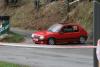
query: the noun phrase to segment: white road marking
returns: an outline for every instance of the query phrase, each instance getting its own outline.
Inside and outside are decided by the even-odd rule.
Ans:
[[[0,43],[0,46],[8,46],[21,47],[34,48],[96,48],[98,46],[84,46],[78,45],[72,46],[74,45],[71,46],[67,45],[69,46],[65,45],[39,45],[27,44],[15,43]]]

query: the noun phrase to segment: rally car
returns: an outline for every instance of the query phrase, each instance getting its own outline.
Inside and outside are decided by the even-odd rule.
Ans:
[[[74,24],[70,23],[72,24],[68,23],[59,23],[52,25],[49,29],[45,30],[37,31],[38,32],[33,32],[32,37],[33,42],[37,44],[47,44],[52,45],[66,43],[83,43],[81,44],[86,43],[87,37],[88,39],[88,34],[82,26],[77,24]]]

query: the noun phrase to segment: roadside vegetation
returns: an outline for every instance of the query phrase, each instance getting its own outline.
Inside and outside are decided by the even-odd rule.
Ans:
[[[49,3],[45,4],[44,1],[45,0],[41,0],[41,4],[42,3],[40,8],[38,12],[34,7],[34,5],[33,0],[22,0],[23,4],[17,7],[12,7],[8,6],[5,8],[6,7],[2,7],[2,9],[0,11],[0,15],[7,15],[11,16],[11,26],[16,27],[22,28],[25,29],[38,29],[43,28],[41,29],[46,29],[53,24],[61,22],[64,18],[65,20],[67,15],[68,14],[65,6],[63,5],[65,4],[60,1],[56,1]],[[90,1],[86,0],[88,1],[79,2],[79,4],[77,4],[75,8],[73,8],[69,13],[69,17],[70,15],[69,21],[74,21],[74,23],[78,23],[77,22],[81,24],[81,25],[85,27],[86,30],[90,32],[91,30],[92,32],[93,17],[92,19],[93,15],[92,17],[93,13],[92,15],[93,11],[93,5],[92,1]]]
[[[12,63],[4,62],[0,61],[0,67],[29,67],[29,66],[16,64]]]
[[[7,37],[4,38],[0,40],[0,42],[4,42],[13,43],[19,43],[24,41],[24,36],[21,35],[13,32],[9,32]]]
[[[20,27],[26,29],[38,29],[43,28],[41,29],[46,29],[53,24],[61,22],[64,18],[65,20],[67,15],[68,14],[65,7],[64,8],[64,3],[63,3],[59,1],[54,1],[56,2],[52,2],[46,5],[41,7],[39,11],[37,12],[35,8],[34,10],[34,6],[32,2],[27,2],[27,4],[23,5],[22,6],[17,8],[15,12],[17,12],[13,14],[11,20],[11,25],[15,27]],[[77,8],[73,8],[69,13],[69,17],[70,15],[69,21],[75,20],[72,22],[77,23],[77,22],[79,23],[86,28],[87,31],[91,31],[92,26],[93,22],[92,18],[93,16],[92,17],[93,8],[93,4],[92,2],[84,1],[80,3],[75,7]],[[28,11],[27,9],[28,7]]]
[[[89,34],[89,39],[92,39],[93,37],[93,1],[87,1],[89,0],[85,1],[85,0],[75,5],[76,7],[71,9],[70,12],[68,13],[66,9],[66,5],[65,7],[64,3],[61,2],[61,0],[51,2],[47,3],[44,2],[44,0],[40,0],[41,2],[41,6],[39,10],[38,11],[33,7],[35,7],[33,1],[34,0],[22,0],[22,4],[20,6],[16,7],[7,6],[5,7],[1,6],[3,7],[0,7],[1,11],[0,9],[0,15],[9,15],[10,17],[10,23],[12,27],[16,27],[24,29],[35,30],[46,29],[52,25],[56,23],[59,23],[63,21],[61,20],[65,20],[65,23],[67,23],[67,21],[70,21],[70,23],[73,22],[73,23],[77,23],[84,27],[85,29]],[[1,41],[7,42],[5,41],[12,42],[22,42],[24,40],[22,34],[21,36],[16,34],[14,34],[14,35],[3,40]],[[69,14],[69,20],[66,20],[66,18],[68,14]]]

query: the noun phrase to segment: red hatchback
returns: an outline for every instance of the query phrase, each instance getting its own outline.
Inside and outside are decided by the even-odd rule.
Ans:
[[[56,24],[55,24],[51,26],[48,30],[35,32],[32,34],[32,38],[33,42],[35,42],[37,44],[47,44],[52,45],[56,44],[69,43],[85,43],[87,39],[88,35],[86,31],[79,25],[75,24],[60,23]]]

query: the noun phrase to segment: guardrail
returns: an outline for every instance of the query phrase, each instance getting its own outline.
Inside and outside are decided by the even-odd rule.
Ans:
[[[9,28],[10,26],[9,21],[10,17],[8,16],[0,16],[0,39],[4,38],[7,34],[9,32]]]

